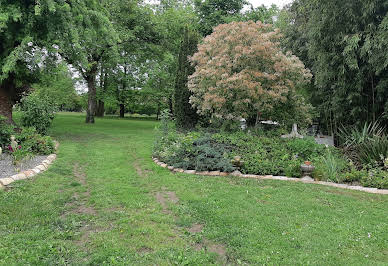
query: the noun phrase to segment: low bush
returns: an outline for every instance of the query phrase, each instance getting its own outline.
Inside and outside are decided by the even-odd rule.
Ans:
[[[52,154],[53,153],[55,149],[55,145],[51,137],[47,136],[43,136],[37,132],[35,128],[25,128],[23,129],[22,129],[21,133],[16,135],[16,141],[21,145],[22,149],[28,152],[33,154],[44,155]]]
[[[382,169],[376,168],[369,170],[367,175],[362,176],[361,180],[360,180],[362,185],[366,187],[371,187],[383,189],[388,189],[388,171]]]
[[[56,109],[55,105],[51,103],[49,98],[36,95],[33,93],[22,99],[21,105],[21,109],[22,113],[21,118],[22,125],[25,127],[34,127],[38,133],[45,135],[52,123]]]

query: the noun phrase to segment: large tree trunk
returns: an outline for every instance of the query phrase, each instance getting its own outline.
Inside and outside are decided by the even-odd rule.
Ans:
[[[5,117],[7,119],[6,122],[12,124],[13,124],[12,114],[12,110],[13,104],[11,95],[7,89],[5,87],[1,86],[0,87],[0,115]]]
[[[88,89],[88,105],[86,119],[86,123],[95,123],[95,122],[94,115],[95,117],[97,103],[96,98],[96,86],[95,82],[97,69],[94,67],[86,74],[86,78]]]
[[[120,117],[123,118],[124,118],[125,110],[125,105],[124,104],[120,104]]]

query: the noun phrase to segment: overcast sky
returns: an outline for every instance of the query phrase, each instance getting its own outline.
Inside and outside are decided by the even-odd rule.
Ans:
[[[264,4],[265,6],[269,7],[273,4],[275,4],[279,7],[281,8],[285,5],[292,2],[292,0],[247,0],[255,7],[256,7],[260,6]]]

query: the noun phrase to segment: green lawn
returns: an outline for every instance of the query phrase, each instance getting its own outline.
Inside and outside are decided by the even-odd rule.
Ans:
[[[278,265],[282,264],[301,265],[311,264],[328,265],[388,265],[388,196],[351,191],[316,185],[277,181],[246,180],[234,177],[206,177],[172,173],[154,164],[151,158],[154,130],[157,122],[148,119],[97,119],[96,125],[85,125],[83,114],[60,114],[55,120],[51,133],[61,144],[56,162],[48,171],[34,179],[14,183],[12,189],[0,192],[0,264],[41,265],[66,264],[76,265],[83,264],[136,264],[140,265],[159,264],[189,264],[193,265],[222,264],[261,264]]]

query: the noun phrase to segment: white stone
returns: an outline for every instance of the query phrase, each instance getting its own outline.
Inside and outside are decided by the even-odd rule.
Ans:
[[[194,174],[197,172],[194,170],[185,170],[184,173],[189,174]]]
[[[48,160],[52,161],[51,162],[55,160],[57,156],[55,155],[57,154],[52,154],[48,156],[47,159]]]
[[[0,182],[3,186],[6,186],[14,182],[15,180],[11,178],[2,178],[1,177]]]
[[[38,170],[40,169],[34,168],[30,170],[32,171],[36,174],[38,174],[42,171]]]
[[[41,171],[45,171],[46,169],[47,168],[43,165],[37,165],[39,166],[35,167]]]
[[[309,176],[304,176],[304,177],[300,179],[304,182],[312,182],[315,180]]]
[[[236,170],[230,174],[233,176],[241,176],[242,174],[240,171]]]
[[[18,180],[22,180],[27,179],[27,176],[23,173],[22,173],[15,175],[11,176],[12,179],[16,181]]]
[[[168,165],[166,163],[162,163],[160,166],[164,168],[166,168]]]
[[[209,174],[211,176],[219,176],[220,175],[220,171],[210,171]]]

